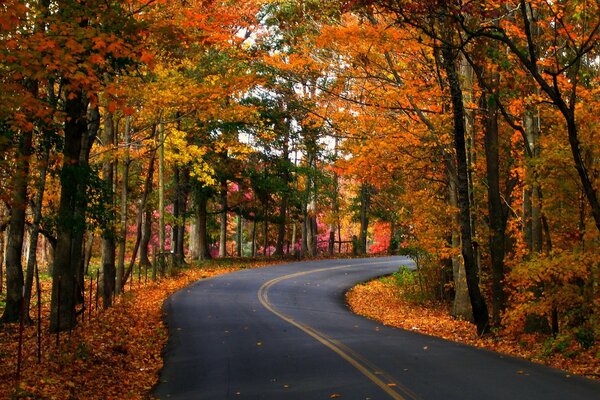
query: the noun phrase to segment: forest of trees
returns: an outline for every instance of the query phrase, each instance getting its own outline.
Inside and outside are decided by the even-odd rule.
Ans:
[[[182,1],[146,0],[6,0],[0,6],[0,257],[4,323],[18,322],[22,305],[28,310],[37,264],[52,277],[51,330],[71,329],[77,322],[76,309],[90,264],[99,264],[104,308],[109,306],[138,268],[149,268],[155,276],[199,259],[235,256],[311,257],[342,252],[409,254],[415,261],[429,295],[451,302],[454,315],[472,320],[481,334],[496,326],[553,333],[569,331],[588,341],[600,336],[600,168],[600,138],[595,135],[600,123],[600,2],[591,0],[531,1],[296,0]]]

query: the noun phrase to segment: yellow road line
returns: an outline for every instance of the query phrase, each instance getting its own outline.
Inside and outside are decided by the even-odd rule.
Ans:
[[[336,353],[395,400],[417,399],[416,395],[399,383],[393,380],[390,375],[384,372],[366,359],[345,345],[331,338],[308,325],[297,321],[276,309],[269,301],[268,294],[270,288],[280,282],[309,274],[327,271],[331,271],[361,265],[369,265],[384,264],[389,262],[373,262],[362,264],[351,264],[334,267],[299,272],[279,277],[268,281],[261,286],[258,292],[258,298],[261,304],[268,310],[283,320],[300,329],[313,338]],[[395,390],[401,389],[407,397],[404,397]],[[381,377],[386,378],[386,381],[380,378]]]

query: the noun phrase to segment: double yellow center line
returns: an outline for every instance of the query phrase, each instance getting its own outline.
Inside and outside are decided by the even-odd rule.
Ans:
[[[393,400],[419,399],[416,395],[392,378],[389,374],[385,373],[365,358],[340,342],[333,339],[306,324],[296,321],[292,318],[278,310],[270,303],[268,295],[271,287],[283,281],[314,273],[337,270],[362,265],[371,265],[384,264],[388,262],[371,262],[373,263],[355,264],[351,264],[335,267],[325,268],[299,272],[282,276],[268,281],[261,286],[258,292],[258,298],[261,304],[268,310],[283,320],[305,332],[319,342],[333,351],[356,369],[390,396]]]

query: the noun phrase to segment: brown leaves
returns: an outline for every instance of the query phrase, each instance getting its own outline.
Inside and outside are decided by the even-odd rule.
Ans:
[[[53,336],[49,336],[47,325],[43,331],[43,356],[41,364],[36,363],[35,326],[28,327],[26,333],[25,358],[22,377],[18,392],[23,398],[72,399],[146,399],[158,379],[158,373],[162,366],[161,353],[168,337],[167,330],[162,321],[162,303],[169,295],[196,280],[234,271],[242,267],[250,268],[265,264],[252,263],[218,267],[211,264],[204,268],[195,268],[183,271],[178,276],[142,285],[135,284],[133,290],[119,297],[112,308],[94,315],[91,322],[87,319],[74,330],[71,335],[67,332],[61,334],[61,344],[57,349]],[[0,360],[2,367],[0,378],[0,398],[10,398],[15,392],[16,351],[18,328],[14,325],[0,325]],[[45,282],[45,293],[49,292],[49,282]],[[43,306],[49,308],[47,301]]]

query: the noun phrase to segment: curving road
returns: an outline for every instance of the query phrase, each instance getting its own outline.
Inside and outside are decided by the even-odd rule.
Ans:
[[[600,399],[600,383],[577,377],[569,377],[563,372],[487,351],[385,326],[350,313],[344,302],[344,292],[356,283],[396,271],[400,265],[412,265],[411,261],[401,256],[376,259],[336,260],[304,262],[242,271],[198,282],[171,296],[165,304],[166,318],[170,333],[161,380],[154,393],[159,399],[298,399],[307,400],[330,399],[417,399],[436,400],[499,399],[555,400]]]

